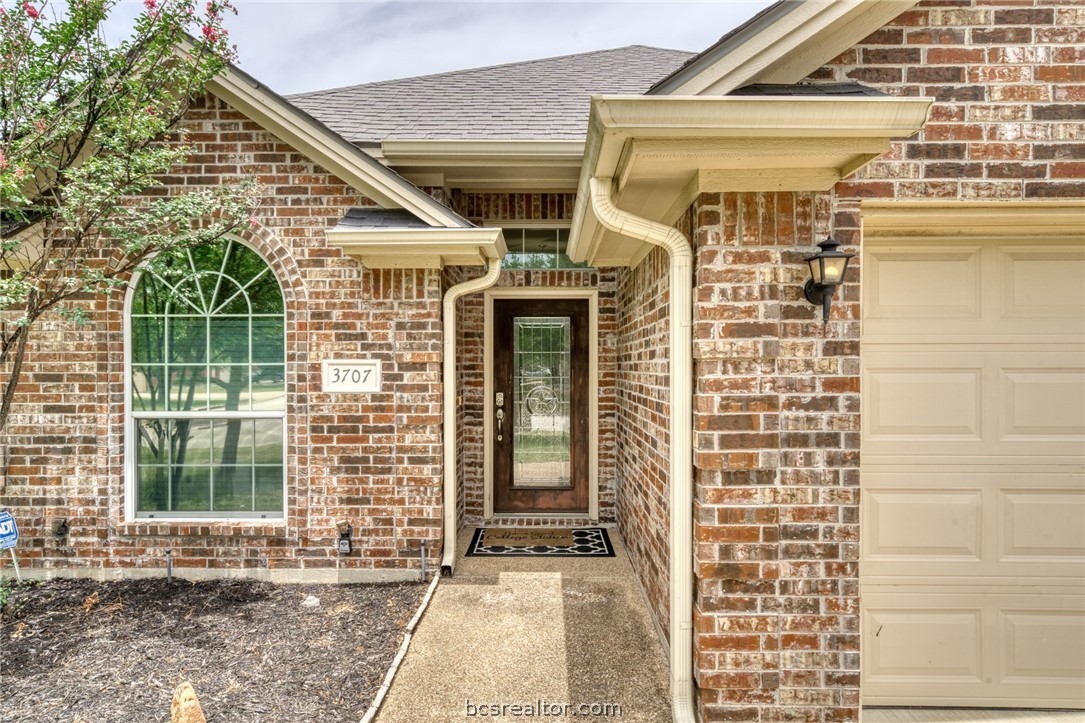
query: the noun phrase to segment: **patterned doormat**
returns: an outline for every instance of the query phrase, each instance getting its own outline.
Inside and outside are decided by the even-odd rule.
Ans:
[[[613,557],[615,553],[607,532],[603,527],[567,529],[529,528],[477,528],[465,553],[469,556],[582,556]]]

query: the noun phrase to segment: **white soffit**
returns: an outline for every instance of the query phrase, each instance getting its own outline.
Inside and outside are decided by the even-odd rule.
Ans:
[[[919,0],[783,0],[698,56],[649,91],[653,95],[723,95],[753,83],[796,84],[827,62],[917,4]]]
[[[387,139],[380,144],[380,159],[411,180],[440,175],[445,187],[469,190],[575,191],[584,148],[583,141],[527,140],[404,140]]]
[[[843,178],[889,149],[890,139],[913,135],[924,125],[933,99],[904,97],[760,96],[705,97],[644,96],[594,96],[569,245],[570,258],[599,265],[635,265],[646,251],[642,243],[606,230],[596,222],[586,198],[591,177],[614,178],[613,199],[618,207],[670,226],[699,193],[738,191],[827,191]]]
[[[414,268],[442,268],[449,265],[484,266],[493,260],[503,258],[507,250],[501,228],[413,228],[409,229],[330,229],[325,233],[329,246],[339,248],[370,269]]]
[[[237,68],[231,66],[207,83],[207,90],[223,100],[318,164],[385,208],[403,208],[432,226],[455,227],[469,227],[468,222],[374,159]]]

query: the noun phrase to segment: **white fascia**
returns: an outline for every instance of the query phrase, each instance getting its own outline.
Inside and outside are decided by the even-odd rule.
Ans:
[[[693,59],[689,65],[675,73],[650,91],[651,95],[724,95],[736,89],[755,83],[791,84],[799,82],[830,60],[917,4],[918,0],[788,0],[789,4],[763,23],[755,16],[747,28],[741,28],[717,47],[710,48]]]
[[[494,227],[464,228],[361,229],[330,229],[325,232],[329,246],[340,248],[348,255],[357,258],[368,268],[441,268],[447,265],[487,265],[491,260],[503,258],[507,251],[502,229]]]

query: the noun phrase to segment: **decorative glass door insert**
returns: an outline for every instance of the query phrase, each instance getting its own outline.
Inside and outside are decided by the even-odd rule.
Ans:
[[[571,342],[571,319],[567,317],[513,317],[513,475],[512,484],[516,487],[538,487],[567,488],[571,486]]]

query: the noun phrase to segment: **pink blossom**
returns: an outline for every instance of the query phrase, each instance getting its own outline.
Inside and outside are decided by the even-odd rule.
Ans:
[[[14,171],[14,175],[17,180],[22,180],[25,176],[25,169],[21,168],[18,168]]]
[[[259,225],[256,219],[251,217],[247,220],[249,225],[252,230],[256,230],[257,229]]]
[[[32,6],[29,2],[25,2],[23,5],[24,10],[28,16],[32,19],[38,19],[40,14],[38,10]]]
[[[0,150],[0,170],[5,170],[8,164],[7,160],[3,152]]]
[[[43,118],[38,118],[34,124],[36,129],[39,133],[43,133],[46,129],[46,122]]]
[[[217,41],[219,36],[219,32],[214,27],[210,26],[203,26],[202,31],[205,38],[209,41],[213,43]]]
[[[157,0],[144,0],[144,4],[145,8],[149,11],[155,10],[157,6]]]

